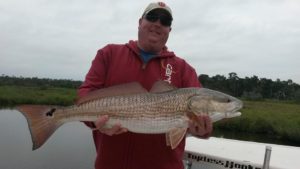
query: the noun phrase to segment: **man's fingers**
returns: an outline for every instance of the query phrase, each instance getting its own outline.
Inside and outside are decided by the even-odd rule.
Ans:
[[[204,125],[199,126],[193,121],[189,121],[189,132],[194,135],[196,136],[200,136],[202,138],[208,138],[212,133],[213,128],[211,118],[210,120],[209,116],[204,116],[200,115],[202,116],[198,116],[199,121]]]
[[[200,116],[200,119],[201,117],[204,124],[203,126],[204,126],[200,132],[202,134],[198,136],[201,136],[203,138],[207,138],[211,136],[213,128],[211,118],[210,120],[209,116]]]
[[[121,128],[114,134],[118,135],[116,134],[121,134],[126,132],[129,131],[125,128]]]
[[[207,137],[208,137],[212,134],[213,128],[213,124],[211,118],[208,116],[204,116],[205,120],[204,119],[207,133]]]
[[[117,134],[119,134],[127,132],[127,129],[121,127],[121,124],[116,124],[111,127],[113,128],[106,128],[104,127],[107,122],[109,119],[110,118],[106,115],[100,117],[94,122],[96,129],[97,130],[98,130],[102,133],[106,134],[110,136]]]
[[[104,129],[99,130],[103,133],[108,134],[106,135],[112,136],[113,135],[121,129],[121,125],[119,124],[115,124],[112,128]]]
[[[100,117],[94,122],[94,123],[96,127],[96,129],[100,129],[105,125],[109,118],[107,115],[105,115]]]

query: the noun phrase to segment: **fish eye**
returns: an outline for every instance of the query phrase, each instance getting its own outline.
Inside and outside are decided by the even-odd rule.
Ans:
[[[222,97],[218,99],[220,101],[218,102],[226,103],[230,103],[232,100],[230,98],[224,97]]]

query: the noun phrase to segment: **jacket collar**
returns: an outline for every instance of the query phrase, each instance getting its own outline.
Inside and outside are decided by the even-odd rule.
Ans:
[[[126,46],[130,48],[136,55],[140,55],[140,49],[138,48],[137,41],[131,40],[127,43],[126,42]],[[174,52],[169,51],[166,45],[158,55],[158,57],[173,57],[175,56]]]

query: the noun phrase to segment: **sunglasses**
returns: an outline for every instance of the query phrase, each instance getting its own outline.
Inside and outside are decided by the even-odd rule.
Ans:
[[[144,16],[145,19],[150,22],[156,22],[159,18],[161,25],[168,27],[171,26],[172,22],[172,18],[170,16],[162,14],[154,13],[149,12],[149,13]]]

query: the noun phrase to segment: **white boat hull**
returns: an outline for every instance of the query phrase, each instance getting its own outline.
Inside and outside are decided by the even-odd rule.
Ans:
[[[212,137],[208,139],[200,139],[193,137],[188,137],[186,141],[186,146],[184,158],[185,162],[188,163],[187,168],[194,169],[261,169],[263,166],[265,155],[266,150],[266,146],[272,147],[270,160],[269,167],[271,169],[300,169],[300,147],[278,145],[272,144],[262,143],[243,141]]]

